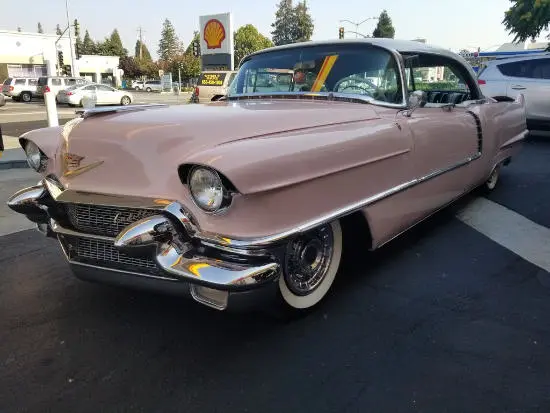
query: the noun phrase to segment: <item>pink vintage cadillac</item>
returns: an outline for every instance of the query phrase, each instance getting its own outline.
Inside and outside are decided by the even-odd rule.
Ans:
[[[188,295],[198,302],[219,310],[261,303],[297,314],[315,306],[325,297],[338,273],[343,249],[362,239],[366,249],[377,249],[422,220],[475,188],[494,189],[502,166],[511,161],[527,134],[524,102],[521,96],[515,102],[501,102],[482,96],[473,71],[461,57],[446,50],[419,43],[389,39],[298,43],[259,51],[244,59],[225,99],[202,105],[171,106],[129,106],[88,110],[64,126],[30,131],[19,138],[31,165],[41,176],[40,184],[20,191],[9,200],[9,207],[33,220],[41,232],[58,240],[74,274],[81,279]],[[342,221],[359,219],[367,230],[362,234],[342,232]]]

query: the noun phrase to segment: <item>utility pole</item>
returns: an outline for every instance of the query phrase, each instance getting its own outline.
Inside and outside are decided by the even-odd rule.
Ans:
[[[143,40],[142,33],[142,29],[141,25],[138,29],[139,35],[140,48],[139,49],[139,57],[141,61],[143,57]]]
[[[66,4],[66,11],[67,23],[69,34],[70,45],[71,57],[72,68],[71,73],[72,76],[78,76],[80,75],[76,73],[76,65],[74,49],[72,35],[70,17],[69,15],[68,0],[65,0]]]

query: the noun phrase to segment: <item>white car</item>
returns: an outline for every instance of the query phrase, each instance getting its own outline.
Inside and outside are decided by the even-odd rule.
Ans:
[[[119,90],[103,84],[92,83],[94,84],[80,85],[75,85],[59,92],[57,96],[58,103],[65,103],[74,106],[83,106],[87,99],[94,101],[96,105],[130,105],[134,100],[132,94],[125,90]]]
[[[490,61],[478,76],[478,83],[484,95],[499,100],[514,100],[520,94],[524,95],[526,105],[527,127],[532,130],[550,130],[550,53],[544,53],[535,55],[501,59]]]

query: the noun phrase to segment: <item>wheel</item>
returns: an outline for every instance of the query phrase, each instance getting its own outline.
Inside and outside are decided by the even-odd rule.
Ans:
[[[499,163],[498,165],[496,165],[488,179],[487,179],[483,185],[483,191],[487,193],[493,191],[496,186],[497,185],[500,174],[500,170],[501,166]]]
[[[32,98],[32,96],[30,92],[22,92],[20,96],[21,100],[26,103],[31,102]]]
[[[146,90],[146,92],[151,92],[152,90],[149,86]]]
[[[135,89],[134,87],[135,91],[139,91],[139,87],[135,87]]]
[[[121,100],[121,105],[128,105],[132,102],[131,101],[130,97],[126,96],[123,96]]]
[[[291,241],[287,247],[283,269],[283,273],[279,279],[278,286],[277,303],[271,314],[285,319],[305,314],[316,305],[325,297],[333,283],[339,268],[342,254],[342,231],[340,222],[337,220],[313,229]]]

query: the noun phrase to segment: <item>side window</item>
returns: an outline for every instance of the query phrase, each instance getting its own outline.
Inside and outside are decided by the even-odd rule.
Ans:
[[[532,77],[536,79],[550,79],[550,59],[537,59],[530,62],[533,67]]]
[[[473,81],[467,70],[462,64],[444,56],[432,55],[421,55],[412,59],[407,68],[407,77],[408,87],[410,91],[420,90],[427,93],[427,103],[433,103],[444,104],[451,103],[458,104],[464,101],[472,98],[470,86]]]
[[[504,64],[497,65],[498,69],[503,75],[511,77],[517,77],[528,78],[532,76],[530,76],[531,68],[527,61],[521,61],[517,62],[513,62]]]
[[[51,79],[52,85],[53,86],[61,86],[62,82],[62,79],[57,78],[53,78]]]
[[[16,79],[15,81],[15,85],[25,85],[26,83],[26,79]]]
[[[107,92],[112,92],[113,90],[113,89],[105,85],[99,85],[97,88],[97,90]]]
[[[84,88],[83,89],[83,90],[88,91],[94,91],[96,90],[96,86],[95,85],[92,85],[88,86]]]
[[[30,87],[31,86],[36,86],[38,82],[38,80],[36,79],[29,79],[28,83]]]

